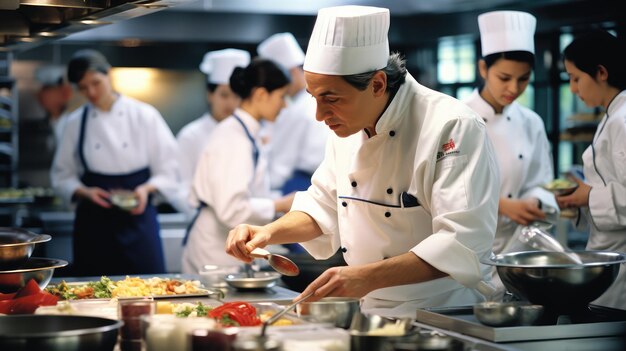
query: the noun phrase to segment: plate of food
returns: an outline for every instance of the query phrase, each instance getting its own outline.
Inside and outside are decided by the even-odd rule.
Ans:
[[[87,282],[67,282],[63,281],[57,284],[49,285],[46,290],[64,300],[99,299],[111,299],[115,298],[119,299],[145,297],[151,297],[155,299],[182,297],[215,297],[219,299],[223,298],[223,292],[219,290],[213,290],[205,289],[199,281],[195,280],[187,280],[163,278],[155,277],[147,279],[127,276],[124,280],[114,281],[104,275],[99,281]]]
[[[112,190],[110,200],[112,204],[124,210],[129,211],[133,209],[138,206],[139,202],[134,192],[126,190]]]
[[[568,195],[575,191],[578,186],[576,182],[568,179],[558,178],[560,179],[555,179],[545,184],[543,188],[553,193],[558,196]]]

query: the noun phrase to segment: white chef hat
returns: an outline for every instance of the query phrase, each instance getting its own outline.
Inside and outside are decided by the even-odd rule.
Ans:
[[[48,87],[57,86],[62,84],[66,81],[65,76],[66,72],[66,68],[64,66],[56,65],[42,65],[36,69],[35,73],[35,77],[38,82],[44,87]]]
[[[534,54],[534,35],[536,27],[536,18],[529,13],[517,11],[494,11],[479,15],[478,20],[481,39],[482,57],[495,53],[514,51],[526,51]]]
[[[308,72],[331,75],[349,75],[368,72],[386,67],[389,56],[388,32],[390,23],[390,17],[389,10],[385,8],[362,6],[340,6],[320,9],[309,43],[304,62],[304,70]]]
[[[201,71],[207,75],[207,82],[215,84],[229,84],[231,75],[235,67],[247,67],[250,61],[250,55],[247,51],[236,49],[222,49],[224,50],[212,51],[205,54],[202,62],[199,67]]]
[[[279,64],[288,70],[294,67],[301,66],[304,61],[304,53],[294,37],[291,33],[278,33],[271,36],[259,44],[257,51],[260,57],[269,59]]]

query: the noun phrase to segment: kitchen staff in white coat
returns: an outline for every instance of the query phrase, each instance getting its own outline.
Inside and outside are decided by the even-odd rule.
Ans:
[[[564,60],[565,68],[570,78],[570,88],[588,107],[603,107],[606,112],[599,124],[591,144],[582,155],[584,166],[584,180],[574,178],[578,184],[576,191],[570,195],[557,197],[560,208],[579,208],[579,217],[575,220],[581,230],[589,228],[590,234],[587,246],[587,250],[605,250],[626,252],[626,69],[624,65],[626,58],[624,43],[605,31],[594,31],[575,39],[564,51]],[[622,266],[615,282],[602,296],[592,303],[596,304],[626,310],[626,269]]]
[[[269,125],[269,153],[268,158],[271,187],[285,194],[300,190],[306,190],[310,185],[311,176],[320,164],[324,157],[324,149],[329,131],[325,126],[315,120],[316,102],[305,90],[306,84],[302,67],[304,60],[304,54],[292,33],[279,33],[271,36],[258,45],[257,51],[260,57],[272,60],[280,65],[289,72],[291,80],[287,94],[290,101],[286,108],[282,110],[275,122]]]
[[[200,70],[207,75],[206,87],[207,91],[207,100],[210,110],[197,119],[183,127],[177,135],[177,140],[179,145],[182,183],[180,190],[179,199],[176,203],[177,209],[191,217],[195,214],[196,208],[189,202],[189,192],[192,180],[198,161],[210,134],[218,123],[232,114],[239,105],[241,98],[230,89],[229,81],[234,67],[246,67],[250,61],[250,55],[247,51],[236,49],[225,49],[206,53],[200,66]]]
[[[478,63],[480,74],[484,81],[484,85],[475,91],[465,102],[485,120],[488,134],[496,152],[500,174],[500,196],[498,212],[498,224],[493,249],[496,254],[506,250],[508,244],[514,246],[510,241],[516,231],[536,220],[546,220],[545,211],[552,213],[550,219],[556,221],[558,208],[554,195],[541,187],[553,179],[553,166],[550,146],[542,119],[533,111],[519,104],[515,100],[523,94],[528,85],[534,64],[534,35],[536,24],[536,18],[528,13],[516,11],[496,11],[481,14],[478,18],[481,40],[482,58]]]
[[[103,54],[93,50],[83,50],[76,53],[68,64],[68,79],[76,86],[89,102],[70,115],[63,132],[63,136],[56,153],[51,172],[52,185],[65,200],[77,202],[73,241],[73,263],[77,274],[84,275],[144,274],[165,272],[165,266],[156,209],[150,202],[150,195],[158,190],[169,199],[176,195],[179,182],[176,141],[171,131],[158,111],[152,106],[114,92],[108,73],[110,66]],[[129,212],[111,205],[111,190],[123,189],[134,192],[139,204]]]
[[[265,224],[272,220],[280,213],[289,211],[294,195],[277,199],[271,199],[269,181],[267,174],[267,161],[260,139],[261,120],[274,121],[285,104],[284,98],[288,89],[289,79],[286,73],[270,60],[255,59],[245,69],[240,67],[235,68],[230,79],[231,90],[242,98],[241,106],[230,116],[216,126],[205,147],[197,166],[192,185],[192,197],[200,206],[198,214],[192,223],[185,239],[182,261],[182,269],[184,273],[196,274],[205,265],[234,265],[238,263],[235,259],[224,252],[225,242],[230,229],[242,222]]]
[[[331,267],[307,287],[298,298],[313,291],[312,301],[327,296],[364,297],[362,309],[367,312],[393,316],[413,317],[417,307],[467,305],[483,299],[475,288],[485,288],[484,279],[489,280],[489,268],[478,261],[489,257],[497,220],[498,176],[495,156],[487,137],[484,123],[477,114],[460,101],[422,86],[406,71],[404,60],[397,54],[390,54],[387,36],[390,18],[388,9],[357,6],[340,6],[320,10],[307,50],[304,66],[307,89],[317,102],[317,119],[325,123],[335,134],[329,138],[324,161],[314,174],[311,187],[305,192],[298,192],[290,212],[276,221],[264,226],[243,224],[230,231],[226,252],[248,263],[251,259],[248,253],[254,248],[276,243],[299,242],[317,259],[327,259],[340,248],[349,267]]]
[[[37,98],[39,103],[46,112],[46,118],[52,130],[51,136],[47,142],[50,150],[54,150],[59,145],[64,127],[70,112],[68,106],[73,94],[72,87],[65,77],[65,67],[61,66],[45,65],[37,69],[35,74],[37,81],[43,84],[37,94]]]

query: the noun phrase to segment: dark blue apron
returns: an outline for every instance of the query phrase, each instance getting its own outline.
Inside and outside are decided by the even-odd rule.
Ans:
[[[253,148],[253,166],[254,164],[253,170],[255,170],[258,162],[259,154],[259,150],[256,144],[255,140],[241,119],[241,118],[233,114],[234,118],[239,122],[251,143]],[[201,201],[199,207],[198,205],[197,211],[187,228],[184,239],[183,240],[182,245],[185,246],[188,240],[189,235],[194,225],[202,210],[202,208],[207,207],[207,204]]]
[[[74,262],[73,266],[77,275],[95,276],[100,275],[153,274],[165,272],[165,265],[157,218],[157,211],[149,200],[144,212],[139,215],[133,215],[116,207],[110,208],[104,208],[86,199],[78,202],[74,225],[74,241],[73,246]],[[91,172],[85,159],[83,151],[88,112],[89,107],[85,106],[82,117],[78,148],[79,158],[85,170],[81,180],[86,187],[99,187],[105,190],[120,189],[132,190],[144,183],[150,178],[150,171],[148,167],[129,174],[115,175],[107,175]]]
[[[310,187],[312,174],[305,171],[299,170],[295,170],[290,179],[287,180],[281,189],[282,194],[286,195],[295,191],[305,191]]]

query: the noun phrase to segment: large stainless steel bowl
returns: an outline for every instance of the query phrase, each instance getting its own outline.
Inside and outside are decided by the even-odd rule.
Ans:
[[[348,328],[355,313],[360,312],[360,304],[359,299],[354,298],[336,297],[326,297],[318,301],[310,302],[305,301],[297,305],[296,308],[297,313],[301,318],[311,322],[322,323],[330,323],[340,328]]]
[[[226,275],[225,280],[227,284],[235,288],[240,289],[263,289],[272,287],[276,285],[278,281],[281,277],[281,274],[276,272],[254,272],[253,277],[249,277],[244,273],[230,274]]]
[[[25,285],[30,279],[34,279],[41,289],[45,288],[48,284],[54,273],[54,269],[66,266],[69,262],[57,259],[37,258],[32,257],[23,266],[17,269],[0,271],[0,293],[11,293],[15,292]]]
[[[18,267],[28,260],[32,253],[36,244],[46,242],[52,239],[50,236],[45,234],[36,234],[26,230],[18,228],[12,228],[0,227],[0,270],[12,269]]]
[[[573,251],[582,260],[581,264],[573,263],[571,257],[562,252],[531,251],[505,254],[494,256],[482,263],[496,266],[498,274],[507,290],[519,297],[535,304],[540,304],[555,312],[566,312],[585,307],[592,301],[604,293],[614,281],[622,263],[626,262],[626,255],[617,252],[601,251]]]
[[[116,343],[118,330],[122,324],[121,321],[95,317],[82,316],[40,315],[22,315],[18,316],[8,316],[0,317],[0,350],[25,351],[39,350],[54,351],[80,351],[84,350],[97,351],[112,351]]]

